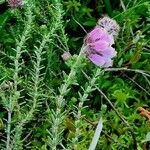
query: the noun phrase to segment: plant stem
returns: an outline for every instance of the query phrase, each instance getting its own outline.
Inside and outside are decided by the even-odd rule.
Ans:
[[[84,103],[87,99],[88,95],[92,90],[93,86],[94,86],[98,75],[100,75],[101,71],[101,70],[102,69],[98,68],[91,79],[89,79],[87,88],[84,90],[84,94],[82,95],[79,94],[80,98],[79,99],[80,101],[78,105],[78,111],[76,116],[77,120],[75,122],[75,128],[76,126],[75,134],[75,138],[73,139],[74,149],[75,150],[77,150],[77,145],[79,141],[79,136],[81,135],[80,130],[80,125],[82,114],[83,107]]]
[[[23,50],[22,50],[25,43],[30,32],[31,28],[31,26],[33,18],[31,10],[31,6],[30,6],[27,11],[27,21],[25,22],[25,26],[24,30],[20,39],[20,41],[18,40],[16,40],[16,49],[13,50],[16,52],[16,56],[14,57],[14,61],[13,78],[13,84],[12,95],[10,95],[9,100],[9,105],[7,109],[8,113],[8,117],[7,134],[7,141],[6,148],[7,150],[11,150],[12,149],[11,146],[13,147],[13,141],[11,144],[11,127],[12,117],[12,113],[15,106],[16,108],[18,104],[17,100],[18,102],[19,96],[18,85],[21,81],[20,77],[18,76],[19,72],[21,69],[22,63],[19,62],[21,55]],[[16,140],[15,142],[17,142]]]
[[[134,69],[122,68],[107,68],[102,71],[104,72],[113,71],[111,72],[115,71],[113,72],[117,71],[121,71],[134,72],[142,74],[148,77],[150,77],[150,71],[146,71],[138,69]]]
[[[76,60],[76,61],[72,67],[70,72],[69,75],[68,75],[66,80],[64,81],[65,83],[61,85],[60,89],[59,90],[60,94],[59,95],[56,99],[56,106],[57,106],[55,114],[52,115],[54,115],[53,119],[53,123],[52,127],[51,132],[53,136],[51,138],[51,144],[52,142],[51,146],[52,150],[56,150],[57,145],[60,144],[62,139],[61,136],[62,131],[59,131],[59,128],[63,121],[65,115],[64,114],[63,112],[62,114],[62,110],[65,104],[65,100],[64,97],[67,93],[69,91],[68,87],[71,85],[74,78],[76,74],[75,68],[78,66],[79,66],[80,62],[81,54],[82,56],[82,50],[84,49],[81,49],[81,50]]]
[[[12,116],[11,106],[10,107],[8,111],[8,116],[7,125],[8,123],[7,128],[7,137],[6,150],[11,150],[10,144],[10,140],[11,128],[11,114]],[[11,102],[9,104],[11,105]]]

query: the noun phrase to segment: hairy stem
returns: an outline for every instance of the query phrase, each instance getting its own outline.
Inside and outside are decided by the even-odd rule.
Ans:
[[[63,83],[59,90],[60,93],[56,100],[56,105],[57,107],[54,115],[52,128],[51,130],[53,137],[51,137],[52,149],[52,150],[56,150],[57,145],[60,144],[62,139],[61,136],[62,131],[59,130],[61,129],[59,129],[62,122],[63,122],[64,116],[63,108],[65,104],[65,100],[64,97],[67,93],[69,91],[68,87],[72,84],[72,80],[73,81],[76,74],[75,68],[80,65],[80,60],[82,53],[82,48],[81,50],[76,60],[76,61],[72,67],[72,68],[69,74],[66,79],[64,85]]]
[[[17,149],[18,144],[15,144],[15,140],[18,138],[18,134],[20,137],[21,133],[21,129],[20,131],[19,129],[23,128],[24,124],[31,120],[33,118],[34,112],[35,112],[38,105],[39,100],[39,96],[40,92],[39,90],[40,86],[39,88],[41,82],[41,78],[40,74],[41,66],[42,56],[43,50],[49,39],[50,35],[50,34],[49,32],[46,36],[45,34],[39,48],[36,48],[36,52],[35,50],[36,55],[36,59],[34,63],[34,67],[32,75],[33,85],[30,90],[30,95],[32,95],[32,97],[31,97],[33,101],[32,104],[31,109],[27,112],[25,117],[20,121],[16,127],[16,133],[14,137],[14,147]]]
[[[107,68],[102,71],[104,72],[110,72],[108,71],[112,72],[121,71],[132,72],[139,73],[148,77],[150,77],[150,71],[147,71],[138,69],[134,69],[122,68]]]
[[[12,109],[8,110],[8,116],[7,125],[8,123],[7,128],[7,137],[6,150],[11,150],[10,143],[11,127],[11,112],[12,114],[11,110]],[[11,106],[11,101],[10,104]]]
[[[17,44],[16,42],[17,46],[16,49],[14,49],[16,53],[16,55],[14,59],[14,68],[13,72],[14,70],[13,81],[13,94],[9,99],[8,118],[7,135],[7,143],[6,148],[7,150],[11,150],[12,149],[11,146],[12,144],[10,143],[11,137],[11,126],[12,118],[12,114],[14,107],[16,107],[17,104],[18,106],[18,102],[17,102],[19,97],[18,86],[18,85],[20,82],[19,71],[20,73],[22,63],[19,62],[23,50],[22,50],[25,43],[27,39],[27,38],[29,35],[31,28],[31,26],[33,18],[31,11],[31,9],[30,7],[27,11],[27,22],[25,22],[25,27],[21,37],[20,41],[16,40]]]
[[[78,145],[80,134],[81,136],[80,129],[80,124],[82,115],[82,111],[84,107],[83,106],[84,102],[86,101],[89,94],[92,90],[95,84],[97,77],[98,76],[100,75],[101,71],[101,70],[102,69],[98,68],[91,79],[89,79],[88,84],[88,85],[84,91],[84,94],[83,95],[79,94],[80,98],[79,99],[80,101],[78,105],[78,111],[76,116],[77,120],[75,122],[75,128],[76,126],[75,134],[75,138],[73,140],[74,150],[77,150],[77,143]]]

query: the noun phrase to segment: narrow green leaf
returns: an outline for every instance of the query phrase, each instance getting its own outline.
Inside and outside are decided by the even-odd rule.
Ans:
[[[103,122],[101,117],[99,121],[99,122],[95,131],[94,136],[90,145],[89,149],[87,150],[95,150],[97,144],[99,139],[100,135],[101,132],[103,127]]]

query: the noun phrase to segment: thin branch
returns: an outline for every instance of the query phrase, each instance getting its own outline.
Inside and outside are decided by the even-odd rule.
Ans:
[[[143,76],[149,85],[150,85],[150,81],[144,74]]]
[[[146,71],[138,69],[134,69],[122,68],[107,68],[102,71],[104,72],[108,72],[108,71],[112,72],[123,71],[132,72],[139,73],[148,77],[150,77],[150,71]]]
[[[150,96],[150,93],[145,89],[143,89],[145,88],[140,85],[135,81],[131,78],[125,74],[124,75],[129,79],[136,85],[141,89],[148,95]]]
[[[83,26],[75,19],[73,15],[72,16],[73,19],[83,30],[87,35],[87,32]]]

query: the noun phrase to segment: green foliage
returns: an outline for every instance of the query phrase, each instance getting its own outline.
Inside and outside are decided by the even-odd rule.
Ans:
[[[74,149],[72,150],[88,149],[93,138],[99,119],[103,117],[103,125],[102,132],[96,147],[97,150],[115,150],[134,149],[140,150],[148,147],[150,128],[149,124],[150,116],[141,115],[139,109],[140,106],[150,111],[150,50],[149,30],[150,28],[150,4],[149,0],[122,0],[118,1],[104,0],[88,0],[84,1],[76,0],[43,0],[33,1],[25,0],[23,6],[18,8],[11,8],[5,0],[0,0],[0,111],[0,149],[5,150],[19,150],[26,149],[39,150]],[[117,51],[117,56],[114,60],[113,68],[104,69],[96,67],[82,54],[83,50],[82,48],[83,40],[87,32],[91,30],[95,26],[98,19],[106,14],[113,18],[119,23],[121,30],[114,46]],[[60,57],[65,51],[70,52],[72,56],[66,61]]]

